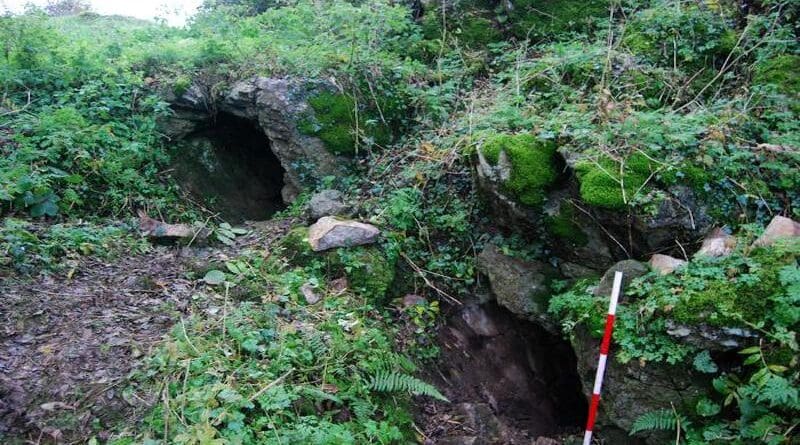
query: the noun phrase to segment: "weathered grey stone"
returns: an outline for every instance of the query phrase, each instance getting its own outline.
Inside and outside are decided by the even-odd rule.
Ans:
[[[766,247],[772,245],[777,241],[781,239],[786,239],[796,237],[800,237],[800,223],[788,218],[781,216],[775,216],[769,224],[762,235],[752,244],[757,247]]]
[[[339,216],[343,214],[347,211],[347,207],[344,202],[344,197],[342,193],[337,190],[327,189],[314,194],[311,198],[309,202],[308,212],[311,219],[316,220],[325,216]]]
[[[498,303],[517,315],[537,322],[547,329],[553,332],[557,332],[557,326],[547,314],[549,290],[546,285],[547,277],[545,272],[551,268],[544,263],[533,261],[525,261],[505,255],[494,244],[488,244],[478,257],[478,267],[481,272],[488,277],[491,289]]]
[[[350,220],[339,219],[334,217],[323,217],[309,228],[308,240],[313,250],[318,252],[340,247],[348,247],[374,243],[378,238],[380,234],[379,229],[372,225]]]
[[[305,283],[300,287],[300,291],[309,305],[313,305],[317,303],[322,300],[322,295],[318,294],[314,286],[309,283]]]
[[[696,256],[723,257],[729,255],[736,246],[736,238],[728,234],[722,228],[714,228],[704,240],[701,247],[695,255]]]
[[[612,266],[606,271],[597,287],[594,289],[593,294],[599,296],[609,297],[612,290],[615,272],[619,271],[623,273],[623,293],[625,287],[634,279],[642,276],[648,273],[648,268],[641,262],[634,260],[625,260],[617,263]]]
[[[617,361],[612,347],[604,379],[603,396],[597,425],[602,430],[619,428],[624,431],[630,431],[634,421],[643,414],[661,409],[670,409],[677,400],[692,400],[707,393],[709,383],[705,377],[693,374],[684,367],[672,366],[666,364],[634,361],[623,364]],[[593,387],[593,383],[597,367],[597,350],[601,339],[593,337],[585,327],[581,325],[572,332],[571,339],[578,361],[578,370],[583,382],[584,393],[589,397]],[[663,441],[663,437],[652,437],[645,441],[652,445],[667,443]],[[619,439],[609,443],[635,443],[639,440],[633,439],[629,442],[625,440],[626,434],[622,434]]]
[[[658,271],[661,275],[665,275],[673,273],[677,269],[687,264],[687,261],[661,254],[654,254],[650,259],[648,263],[652,269]]]

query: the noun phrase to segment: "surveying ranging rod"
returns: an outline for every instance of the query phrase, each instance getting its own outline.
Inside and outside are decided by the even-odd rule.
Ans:
[[[594,426],[600,400],[600,395],[607,362],[609,350],[615,318],[616,309],[621,289],[623,275],[621,271],[616,271],[614,278],[612,291],[609,308],[606,321],[604,334],[600,348],[600,353],[596,375],[589,409],[583,445],[590,445]]]

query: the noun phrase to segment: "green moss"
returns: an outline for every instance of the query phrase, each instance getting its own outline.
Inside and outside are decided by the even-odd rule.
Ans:
[[[298,266],[306,265],[315,258],[322,257],[311,249],[308,239],[308,227],[299,226],[290,230],[276,245],[283,250],[282,256],[288,260],[290,264]]]
[[[395,277],[395,262],[390,260],[378,247],[370,246],[369,247],[341,248],[329,257],[333,268],[341,271],[347,276],[350,288],[361,295],[371,299],[380,300],[385,296]]]
[[[489,163],[496,165],[499,161],[501,153],[505,153],[511,164],[511,172],[510,177],[503,185],[504,190],[510,193],[523,204],[534,206],[539,205],[544,201],[546,188],[552,184],[557,178],[557,172],[554,158],[556,145],[549,141],[543,141],[529,134],[512,135],[508,134],[498,134],[490,137],[486,140],[481,148],[482,153]]]
[[[576,166],[580,187],[581,198],[590,205],[610,209],[623,209],[629,205],[636,194],[643,188],[651,173],[651,167],[649,159],[641,154],[637,153],[627,157],[621,173],[619,163],[607,157],[601,158],[597,163],[583,162]]]
[[[755,68],[754,83],[763,85],[768,84],[775,85],[781,93],[797,95],[800,90],[800,56],[796,55],[781,55],[759,63]]]
[[[688,186],[696,191],[703,191],[705,186],[711,181],[711,175],[705,170],[687,162],[686,162],[675,168],[671,168],[661,173],[659,180],[664,184],[669,185],[679,184]]]
[[[585,246],[588,242],[588,238],[586,234],[576,222],[575,213],[574,208],[570,205],[562,205],[558,214],[546,218],[545,223],[548,232],[555,237],[566,241],[575,246]]]
[[[316,136],[322,140],[330,152],[340,155],[355,155],[356,139],[356,130],[360,131],[362,135],[380,144],[387,144],[392,138],[390,129],[385,125],[377,123],[378,119],[369,111],[359,110],[358,122],[356,116],[356,101],[348,95],[323,92],[307,100],[313,111],[313,116],[307,116],[298,122],[298,130],[303,134]]]
[[[688,324],[704,323],[719,326],[731,326],[740,325],[742,315],[747,320],[760,320],[768,318],[771,307],[772,296],[784,291],[779,278],[781,269],[797,260],[797,245],[793,251],[770,247],[752,251],[747,261],[742,261],[736,256],[723,260],[718,266],[726,272],[707,277],[707,282],[701,289],[688,289],[672,312],[673,317],[678,321]]]
[[[574,31],[585,31],[598,19],[607,16],[609,2],[605,0],[590,0],[578,2],[570,0],[519,0],[514,2],[514,8],[509,12],[510,30],[518,38],[539,37],[557,38],[561,35]]]
[[[304,134],[317,136],[325,143],[328,150],[335,154],[350,155],[354,153],[356,141],[354,136],[356,118],[355,113],[355,101],[347,95],[323,92],[307,100],[314,112],[313,120],[309,118],[301,120],[298,125],[299,131]]]

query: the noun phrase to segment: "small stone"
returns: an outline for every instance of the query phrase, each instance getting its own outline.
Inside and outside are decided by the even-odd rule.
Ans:
[[[643,276],[648,272],[648,268],[641,262],[634,260],[624,260],[615,264],[605,272],[600,282],[593,292],[594,296],[600,296],[609,297],[611,294],[615,272],[619,271],[623,273],[623,294],[624,288],[633,279]]]
[[[319,192],[313,195],[310,200],[308,209],[310,218],[314,220],[327,216],[335,216],[343,214],[347,211],[347,207],[344,202],[343,194],[337,190],[327,189]]]
[[[313,305],[317,303],[323,299],[316,291],[315,287],[309,283],[305,283],[300,287],[300,291],[309,305]]]
[[[329,289],[331,293],[335,295],[339,295],[343,293],[348,289],[349,285],[348,281],[346,277],[341,277],[334,280],[330,282]]]
[[[756,247],[766,247],[774,244],[777,240],[796,237],[800,237],[800,223],[792,220],[792,219],[781,216],[775,216],[769,224],[762,235],[752,244]]]
[[[308,241],[313,251],[318,252],[340,247],[350,247],[360,245],[370,244],[376,242],[380,234],[379,229],[372,225],[350,220],[346,220],[328,216],[321,218],[309,228]]]
[[[408,294],[403,297],[403,309],[416,305],[422,305],[427,304],[427,300],[423,297],[415,294]]]
[[[695,255],[701,255],[713,257],[723,257],[729,255],[736,245],[736,238],[728,234],[720,228],[715,228],[704,240],[700,249]]]
[[[667,275],[673,273],[677,269],[687,264],[687,261],[661,254],[655,254],[649,259],[649,264],[651,268],[657,271],[662,275]]]

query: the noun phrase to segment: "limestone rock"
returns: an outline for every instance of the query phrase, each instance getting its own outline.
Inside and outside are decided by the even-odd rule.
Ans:
[[[650,259],[648,263],[652,269],[656,270],[662,275],[667,275],[673,273],[676,269],[685,265],[687,261],[661,254],[654,254]]]
[[[736,238],[728,234],[720,228],[715,228],[704,240],[700,249],[695,255],[698,256],[723,257],[729,255],[736,246]]]
[[[309,228],[308,239],[312,249],[316,252],[327,250],[340,247],[349,247],[374,243],[378,238],[380,234],[379,229],[372,225],[350,220],[339,219],[334,217],[323,217]]]
[[[317,303],[322,300],[322,296],[318,294],[314,286],[309,283],[305,283],[300,287],[300,291],[309,305],[313,305]]]
[[[347,211],[347,207],[344,202],[343,194],[337,190],[327,189],[314,194],[310,199],[308,211],[311,219],[315,220],[327,216],[338,216],[343,214]]]
[[[556,325],[547,313],[549,290],[546,285],[547,277],[545,273],[550,267],[544,263],[533,261],[525,261],[505,255],[494,244],[488,244],[478,257],[478,269],[489,278],[490,287],[499,304],[515,314],[539,323],[547,329],[554,332],[558,330]]]
[[[648,268],[641,262],[634,260],[624,260],[615,264],[605,272],[600,282],[593,292],[594,296],[599,296],[610,297],[612,289],[615,272],[619,271],[623,273],[623,293],[626,285],[632,280],[648,273]]]
[[[737,350],[749,345],[756,343],[759,337],[756,333],[748,329],[736,327],[720,327],[703,324],[690,326],[679,324],[671,320],[667,320],[667,333],[683,342],[690,344],[699,348],[715,351],[726,351]]]
[[[774,244],[777,240],[796,237],[800,237],[800,223],[788,218],[781,216],[775,216],[765,230],[765,232],[754,242],[754,246],[761,247],[766,247]]]

